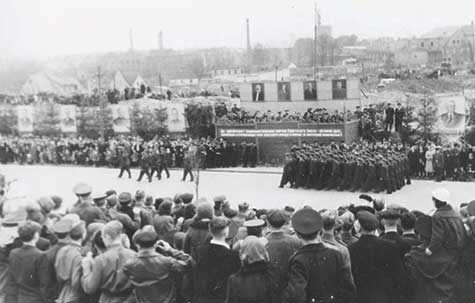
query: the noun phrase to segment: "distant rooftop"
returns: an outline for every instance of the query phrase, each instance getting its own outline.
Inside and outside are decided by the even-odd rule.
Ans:
[[[451,36],[463,26],[445,26],[443,27],[439,27],[435,28],[428,32],[420,36],[422,37],[419,38],[446,38]]]

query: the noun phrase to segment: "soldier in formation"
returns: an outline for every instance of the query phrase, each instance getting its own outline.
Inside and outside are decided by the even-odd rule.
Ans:
[[[384,191],[391,193],[402,188],[406,184],[410,184],[407,155],[402,151],[398,151],[394,146],[382,144],[375,146],[367,146],[363,144],[354,144],[350,146],[344,144],[338,145],[334,144],[323,146],[317,145],[306,145],[301,148],[294,146],[286,156],[286,162],[279,187],[283,187],[289,183],[292,188],[304,188],[322,190],[328,190],[335,189],[341,191],[350,191],[379,192]]]

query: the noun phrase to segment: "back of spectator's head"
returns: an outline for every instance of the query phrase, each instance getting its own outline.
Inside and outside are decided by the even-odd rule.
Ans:
[[[335,210],[326,210],[322,212],[321,213],[323,230],[328,231],[332,230],[337,227],[341,226],[337,211]]]
[[[136,232],[133,237],[133,242],[143,248],[150,248],[154,246],[158,239],[158,235],[154,229],[155,228],[150,228],[146,229],[144,226],[144,228]]]
[[[19,225],[18,230],[18,234],[20,239],[24,242],[29,242],[35,239],[35,237],[39,238],[39,234],[41,230],[41,225],[36,222],[29,220],[26,221]]]
[[[54,195],[55,196],[51,196],[51,200],[52,200],[54,204],[54,208],[52,208],[56,210],[58,209],[62,206],[63,200],[61,197]]]
[[[348,211],[347,211],[340,215],[340,219],[342,223],[342,229],[345,231],[350,231],[353,227],[353,225],[355,221],[355,216],[352,212]]]
[[[82,221],[78,224],[74,225],[69,233],[71,240],[75,241],[82,240],[86,235],[86,230],[85,223],[86,222]]]
[[[194,217],[196,213],[196,206],[193,204],[187,204],[184,209],[184,219],[190,219]]]
[[[400,222],[401,220],[401,226],[403,230],[410,230],[414,229],[416,220],[417,219],[415,215],[413,213],[409,212],[405,212],[401,214]]]
[[[202,203],[197,206],[196,215],[196,220],[210,220],[212,219],[214,215],[214,211],[213,206],[209,203]]]
[[[229,224],[230,224],[230,220],[226,218],[220,217],[214,217],[210,222],[209,226],[209,230],[212,235],[216,237],[226,237]]]
[[[106,224],[105,225],[102,231],[102,235],[106,246],[110,245],[112,242],[120,238],[121,235],[123,230],[123,224],[116,220],[112,220]]]
[[[135,200],[138,201],[142,201],[145,197],[146,195],[144,190],[137,190],[135,194]]]
[[[110,196],[106,199],[107,201],[107,207],[109,208],[113,208],[117,206],[118,202],[117,196],[116,195],[112,195]]]
[[[268,223],[270,227],[275,228],[280,228],[286,224],[289,218],[285,211],[280,210],[276,209],[277,210],[270,210],[267,215],[266,218]]]
[[[148,195],[145,200],[144,204],[146,205],[144,206],[152,206],[154,202],[153,197],[154,196]]]
[[[161,204],[164,201],[163,198],[156,198],[154,202],[154,207],[156,211],[158,211]]]
[[[169,201],[163,201],[160,205],[158,209],[158,214],[161,215],[166,215],[171,216],[173,207],[173,203]]]

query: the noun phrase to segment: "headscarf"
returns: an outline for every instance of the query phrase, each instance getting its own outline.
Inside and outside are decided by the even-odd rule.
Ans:
[[[262,261],[269,262],[269,256],[267,251],[265,247],[265,239],[261,238],[258,238],[254,236],[247,236],[243,241],[241,245],[240,254],[241,259],[244,263],[251,264]]]

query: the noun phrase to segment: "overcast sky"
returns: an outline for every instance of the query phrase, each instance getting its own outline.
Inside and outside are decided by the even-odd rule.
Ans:
[[[212,47],[217,46],[246,47],[245,18],[250,18],[252,44],[259,42],[269,46],[288,46],[297,37],[312,37],[314,0],[0,0],[0,57],[40,57],[69,54],[127,50],[129,46],[128,29],[133,28],[135,49],[157,48],[157,36],[160,29],[164,32],[165,47],[178,49]],[[332,25],[334,35],[351,34],[370,38],[384,36],[404,37],[421,34],[437,26],[468,24],[475,18],[475,0],[396,0],[319,0],[318,4],[321,11],[322,23]]]

